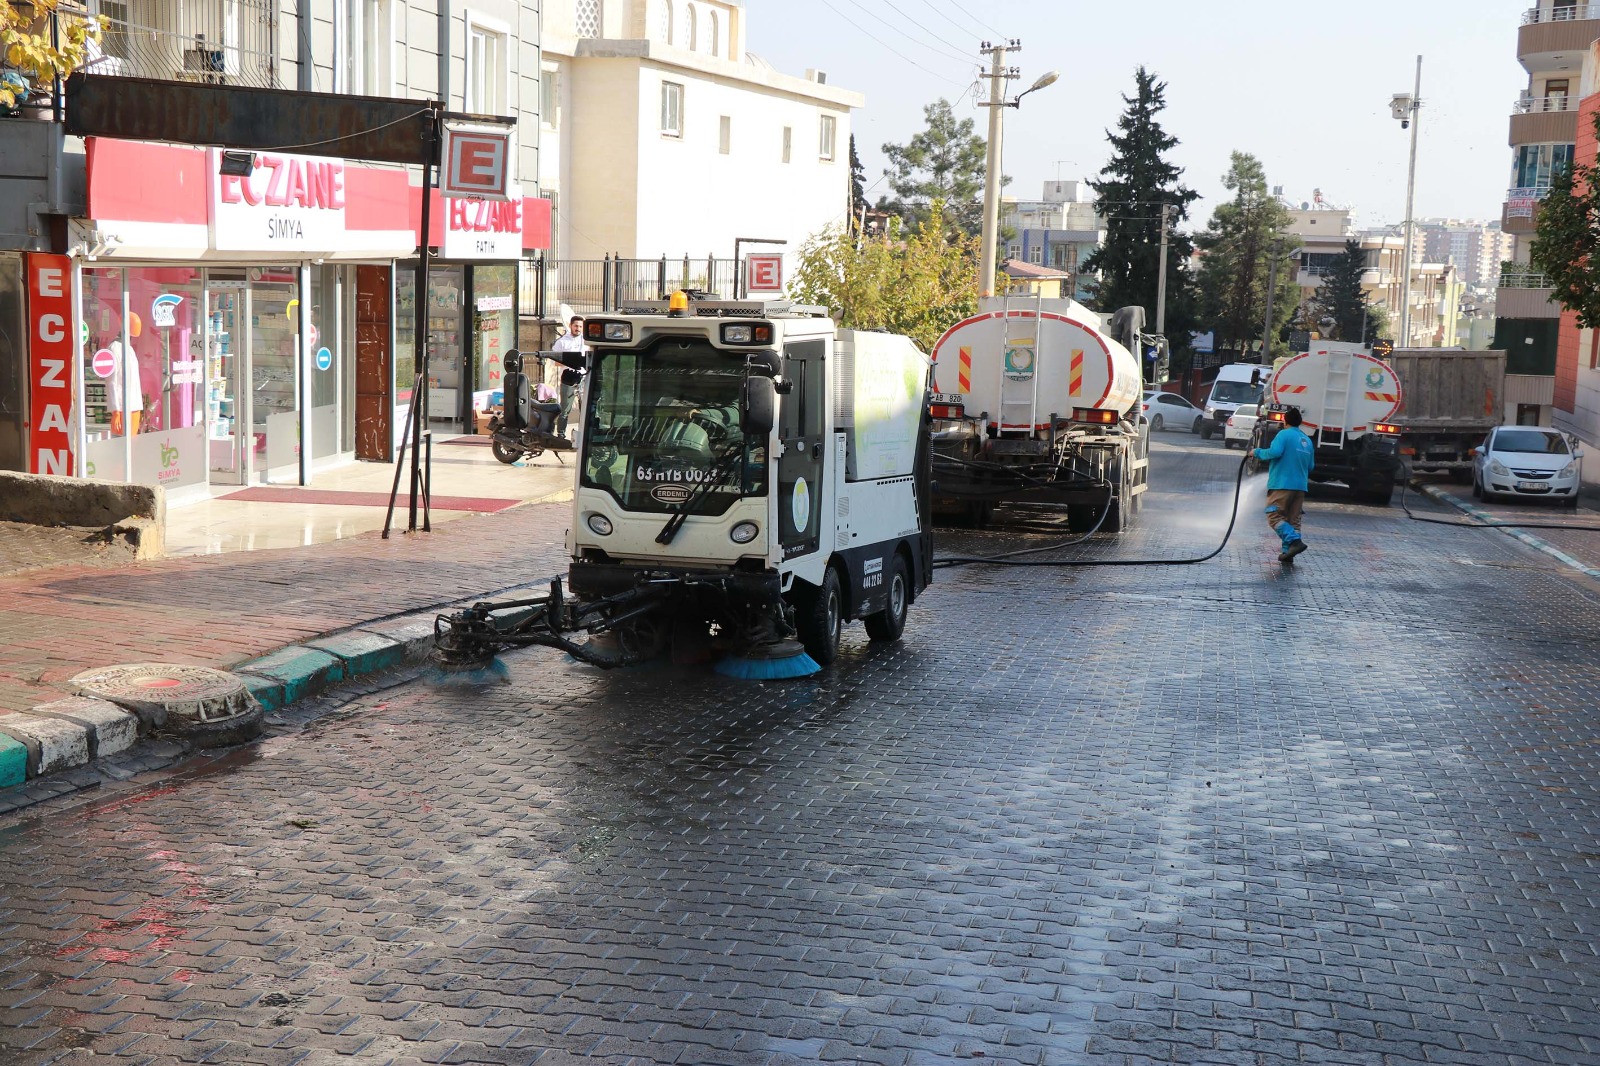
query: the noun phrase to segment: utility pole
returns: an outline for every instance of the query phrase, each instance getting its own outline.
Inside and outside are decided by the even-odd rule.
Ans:
[[[1411,288],[1413,272],[1413,256],[1415,227],[1414,216],[1414,198],[1420,110],[1421,104],[1420,100],[1423,56],[1418,55],[1415,90],[1405,111],[1411,130],[1410,159],[1409,163],[1405,227],[1404,274],[1404,286],[1402,295],[1401,326],[1398,347],[1408,347],[1411,342]]]
[[[990,98],[984,105],[989,108],[985,193],[981,245],[979,292],[982,297],[993,297],[996,274],[996,255],[999,233],[999,201],[1001,188],[1003,112],[1007,82],[1018,77],[1020,72],[1015,68],[1007,68],[1003,63],[1008,52],[1020,50],[1020,42],[1014,39],[1004,44],[981,43],[980,52],[990,57]]]
[[[1165,337],[1165,322],[1169,240],[1169,231],[1172,205],[1164,203],[1161,206],[1161,222],[1155,331],[1157,335]]]

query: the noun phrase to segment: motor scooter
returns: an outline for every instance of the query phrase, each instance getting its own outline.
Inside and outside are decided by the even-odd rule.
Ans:
[[[573,441],[555,432],[562,405],[559,400],[543,401],[536,398],[538,385],[522,372],[525,355],[513,349],[502,358],[504,396],[503,415],[491,416],[488,425],[493,453],[500,462],[510,465],[525,457],[537,457],[549,449],[564,463],[559,453],[574,450]],[[542,366],[544,357],[541,353],[529,353]]]

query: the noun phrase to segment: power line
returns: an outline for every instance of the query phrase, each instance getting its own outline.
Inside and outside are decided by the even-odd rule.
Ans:
[[[965,61],[970,61],[970,57],[957,51],[950,51],[928,43],[912,35],[908,28],[896,25],[862,3],[858,8],[894,32],[902,35],[908,40],[936,54]],[[885,0],[888,5],[914,26],[918,25],[889,0]]]
[[[882,0],[885,4],[912,25],[916,26],[929,36],[959,53],[962,53],[964,58],[969,50],[964,46],[954,43],[936,33],[925,25],[913,18],[891,0]]]
[[[827,7],[862,34],[879,45],[892,54],[923,71],[941,79],[946,76],[918,62],[896,49],[852,19],[842,11],[830,0],[821,0]]]
[[[935,5],[932,0],[923,0],[923,3],[961,32],[970,32],[958,24],[946,14],[943,9]],[[1004,39],[1005,35],[975,19],[970,19],[972,25],[977,26],[980,36],[991,35]],[[961,10],[958,6],[957,10]]]

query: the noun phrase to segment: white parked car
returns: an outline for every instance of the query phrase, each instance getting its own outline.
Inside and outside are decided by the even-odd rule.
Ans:
[[[1258,404],[1240,405],[1226,420],[1224,428],[1224,443],[1227,448],[1245,448],[1250,440],[1258,419]]]
[[[1158,391],[1145,393],[1143,400],[1143,411],[1149,423],[1152,432],[1169,428],[1198,432],[1205,413],[1180,395]]]
[[[1473,450],[1473,496],[1492,501],[1502,497],[1521,499],[1556,499],[1568,508],[1577,508],[1581,451],[1574,448],[1566,436],[1555,430],[1524,426],[1501,426],[1490,432],[1484,443]]]

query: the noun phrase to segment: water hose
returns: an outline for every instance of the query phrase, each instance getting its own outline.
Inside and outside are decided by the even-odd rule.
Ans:
[[[1109,513],[1112,490],[1107,486],[1107,503],[1093,529],[1081,536],[1065,542],[988,556],[952,556],[935,559],[932,565],[935,570],[967,565],[990,565],[1022,567],[1069,568],[1171,566],[1195,565],[1207,562],[1217,557],[1226,547],[1236,526],[1245,470],[1252,454],[1248,450],[1238,466],[1234,495],[1229,524],[1220,544],[1208,554],[1192,558],[1170,559],[1020,560],[1019,556],[1063,549],[1082,543],[1098,531]]]
[[[1470,517],[1465,520],[1449,520],[1419,516],[1412,512],[1407,503],[1412,474],[1409,468],[1402,482],[1401,506],[1409,519],[1416,522],[1460,528],[1483,529],[1530,529],[1563,530],[1579,532],[1600,533],[1600,526],[1552,523],[1518,522],[1492,522]]]

